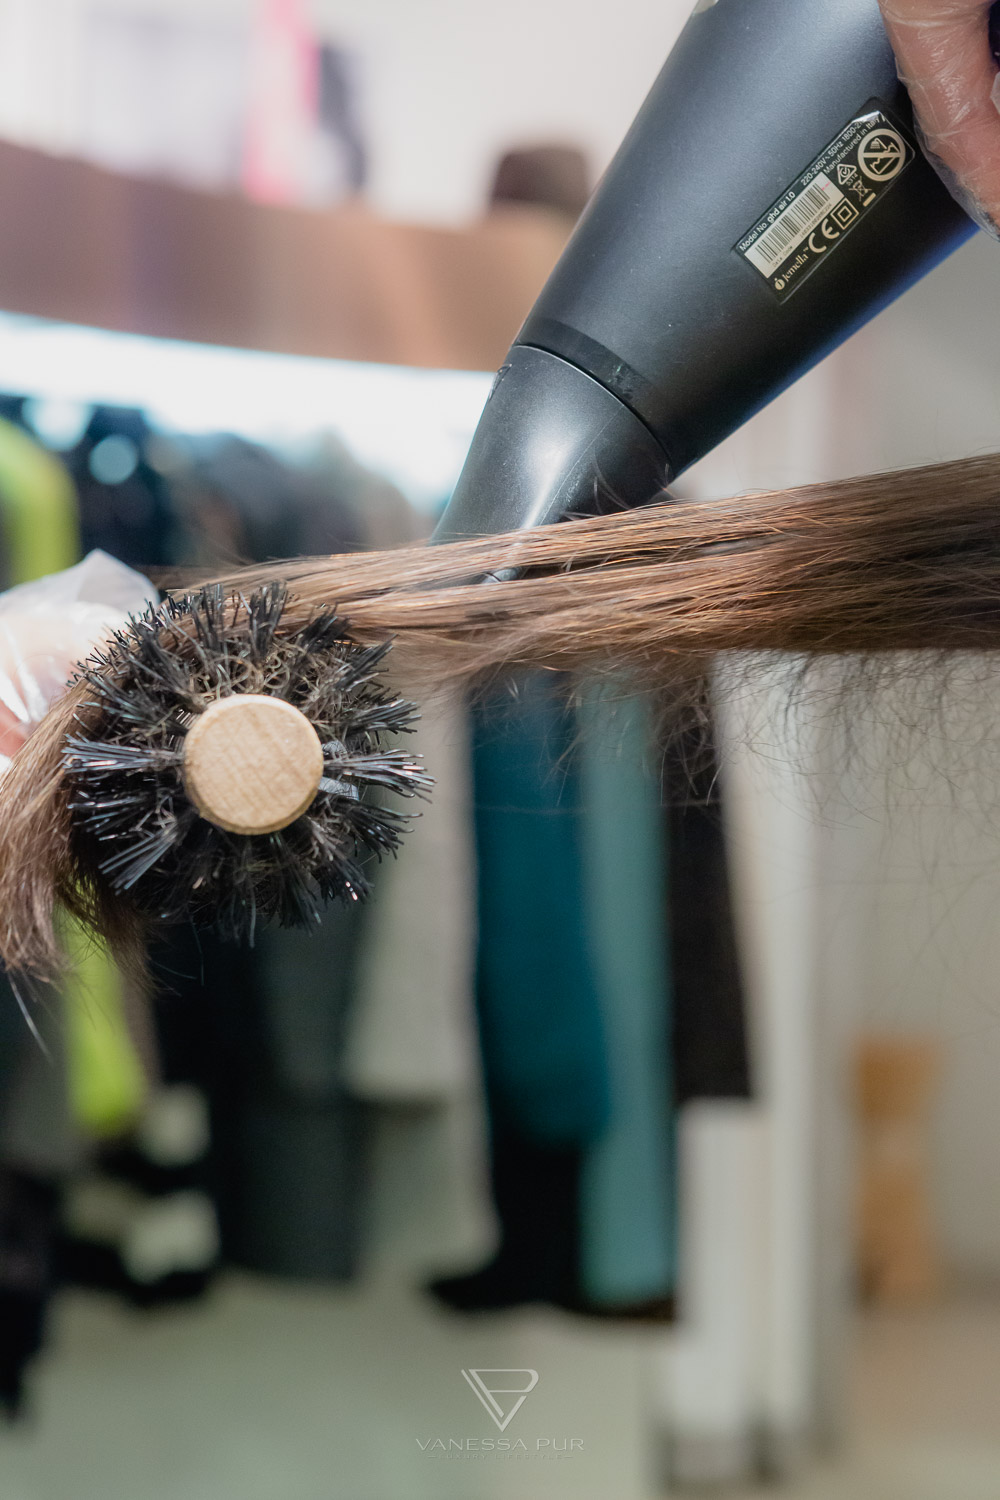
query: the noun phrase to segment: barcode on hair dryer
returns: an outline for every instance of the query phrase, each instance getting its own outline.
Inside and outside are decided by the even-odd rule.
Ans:
[[[825,174],[819,174],[778,216],[770,227],[751,245],[744,251],[745,256],[766,276],[770,275],[845,196]]]

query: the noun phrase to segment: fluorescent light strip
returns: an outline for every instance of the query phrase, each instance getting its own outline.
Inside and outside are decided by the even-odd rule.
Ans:
[[[0,312],[0,389],[34,397],[139,407],[162,429],[182,433],[231,432],[255,441],[279,445],[298,442],[327,431],[337,434],[359,460],[394,480],[415,503],[438,504],[453,486],[489,390],[492,377],[487,373],[419,369],[250,351],[138,336]]]

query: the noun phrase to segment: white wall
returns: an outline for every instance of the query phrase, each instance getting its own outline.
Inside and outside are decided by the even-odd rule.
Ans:
[[[855,766],[850,798],[858,812],[855,851],[865,850],[854,875],[855,930],[866,954],[864,989],[856,1001],[860,1022],[873,1030],[925,1030],[945,1043],[945,1072],[933,1130],[934,1190],[942,1239],[948,1260],[960,1273],[1000,1276],[1000,662],[993,658],[961,664],[940,704],[943,718],[923,717],[919,733],[909,736],[890,713],[875,715],[867,763]],[[845,460],[855,472],[1000,449],[1000,245],[981,235],[855,338],[838,358],[849,423],[840,423]]]
[[[315,15],[326,33],[356,42],[366,59],[373,162],[372,196],[383,212],[400,217],[461,221],[480,211],[496,157],[509,146],[543,140],[583,145],[597,170],[603,169],[631,121],[690,10],[688,0],[470,0],[315,0]]]
[[[460,223],[480,212],[497,155],[514,144],[561,141],[583,146],[597,171],[603,169],[635,113],[691,7],[687,0],[511,0],[499,6],[489,0],[306,0],[319,32],[354,46],[360,55],[372,160],[371,198],[390,217]],[[256,0],[0,0],[0,135],[70,153],[79,127],[78,28],[86,9],[236,19],[250,15]]]

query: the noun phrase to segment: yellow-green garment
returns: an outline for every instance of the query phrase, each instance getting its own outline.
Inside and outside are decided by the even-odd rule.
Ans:
[[[74,923],[67,921],[62,932],[69,962],[62,989],[65,1008],[67,1079],[71,1109],[77,1122],[90,1136],[105,1137],[120,1133],[135,1119],[145,1099],[146,1080],[126,1025],[121,975],[109,954]],[[0,509],[11,583],[21,583],[68,568],[79,559],[80,545],[75,487],[63,465],[15,425],[0,418]]]

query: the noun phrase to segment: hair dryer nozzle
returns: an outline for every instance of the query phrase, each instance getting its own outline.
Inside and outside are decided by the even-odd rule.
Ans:
[[[599,513],[644,504],[660,494],[668,478],[666,454],[647,428],[610,390],[564,359],[532,346],[515,345],[497,376],[453,496],[432,538],[436,544],[540,525],[574,515]]]

